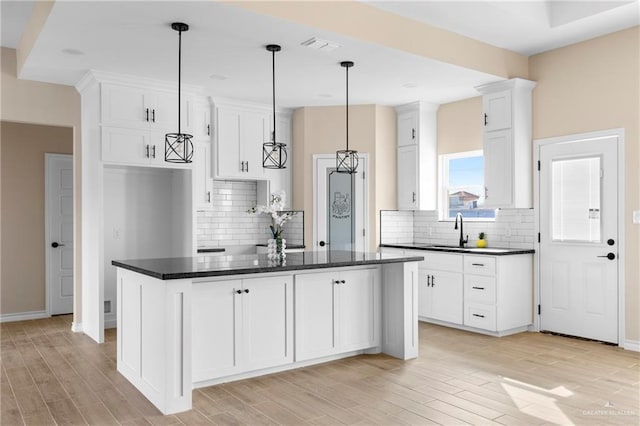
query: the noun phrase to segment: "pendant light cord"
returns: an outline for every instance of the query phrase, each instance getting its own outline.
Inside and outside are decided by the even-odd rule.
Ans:
[[[349,83],[348,72],[349,68],[347,65],[346,70],[346,149],[348,152],[349,148]]]
[[[179,30],[179,38],[178,61],[178,134],[181,134],[181,78],[181,38],[182,30]]]
[[[272,96],[273,118],[273,129],[272,133],[274,145],[276,142],[276,123],[275,100],[275,50],[273,50],[272,53]]]

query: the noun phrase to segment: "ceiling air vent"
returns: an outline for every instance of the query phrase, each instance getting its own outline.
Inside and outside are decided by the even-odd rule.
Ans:
[[[317,50],[325,52],[330,52],[340,47],[341,46],[336,43],[320,39],[314,37],[301,43],[301,45]]]

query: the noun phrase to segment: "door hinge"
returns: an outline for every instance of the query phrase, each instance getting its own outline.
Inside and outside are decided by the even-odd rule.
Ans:
[[[538,243],[542,242],[541,241],[541,235],[542,234],[538,233]]]
[[[362,236],[364,237],[366,233],[365,229],[363,229],[362,232]]]
[[[539,303],[537,306],[538,315],[542,314],[541,313],[541,306]]]
[[[537,164],[537,170],[540,171],[541,169],[541,163],[538,159]]]
[[[364,181],[365,177],[365,173],[363,170],[362,174],[362,178]]]

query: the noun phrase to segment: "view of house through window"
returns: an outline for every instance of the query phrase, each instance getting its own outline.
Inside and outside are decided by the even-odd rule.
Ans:
[[[464,218],[490,219],[495,218],[495,210],[490,208],[484,208],[484,162],[482,150],[461,153],[442,155],[440,159],[441,169],[441,176],[440,217],[445,220],[455,218],[457,213],[462,213]]]

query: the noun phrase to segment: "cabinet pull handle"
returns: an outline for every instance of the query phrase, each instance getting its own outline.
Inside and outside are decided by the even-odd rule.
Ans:
[[[208,135],[212,134],[210,132],[210,124],[208,124],[207,127],[207,135]]]
[[[474,312],[473,316],[475,317],[484,318],[486,317],[484,315],[476,314]]]
[[[249,167],[248,166],[249,162],[248,161],[244,162],[246,163],[246,172],[249,172]]]
[[[154,144],[152,147],[152,158],[156,159],[154,158],[156,158],[156,147]]]
[[[415,203],[416,201],[416,192],[414,192],[416,191],[412,192],[412,202]]]
[[[416,129],[414,128],[412,128],[412,139],[415,139],[416,137]]]
[[[244,172],[244,161],[241,161],[241,172]]]
[[[472,266],[477,266],[484,267],[485,265],[481,263],[472,263]]]
[[[146,108],[145,111],[145,119],[148,123],[149,121],[149,108]]]
[[[156,121],[155,119],[155,109],[152,109],[152,122],[156,123],[154,122]]]
[[[345,280],[341,280],[340,282],[341,284],[345,284],[346,283]]]
[[[146,158],[150,158],[150,147],[147,143],[146,148],[146,153],[145,151]]]
[[[485,290],[485,288],[483,287],[473,286],[472,289],[481,290]]]
[[[431,287],[434,287],[435,285],[435,276],[431,275]]]
[[[428,275],[427,276],[427,286],[429,287],[431,286],[430,281],[430,277],[432,276]]]
[[[485,199],[489,198],[488,197],[488,189],[485,185]]]
[[[249,289],[244,289],[244,293],[249,293]]]
[[[210,203],[211,201],[211,193],[209,190],[207,193],[207,202]]]
[[[241,294],[242,292],[242,290],[238,289],[234,291],[236,292],[234,293]]]
[[[488,117],[486,113],[484,113],[484,126],[487,126],[488,122]]]

